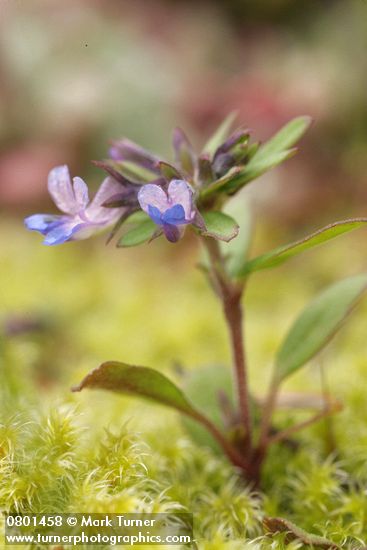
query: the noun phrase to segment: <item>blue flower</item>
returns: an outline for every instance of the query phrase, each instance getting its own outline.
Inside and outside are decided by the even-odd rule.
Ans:
[[[129,207],[108,208],[103,205],[116,196],[120,196],[123,189],[120,183],[109,176],[105,179],[91,202],[89,200],[88,186],[80,177],[75,177],[71,180],[68,167],[64,165],[54,168],[48,175],[48,190],[59,210],[63,212],[63,215],[35,214],[25,219],[25,225],[30,230],[38,231],[45,236],[44,244],[49,245],[61,244],[67,241],[84,239],[116,223],[121,216],[125,214]],[[126,190],[127,195],[131,190]]]
[[[190,185],[186,181],[175,179],[170,181],[166,193],[161,186],[154,184],[147,184],[142,186],[138,193],[138,200],[141,207],[158,226],[162,227],[164,233],[168,241],[175,242],[182,236],[185,225],[193,223],[195,220],[197,212],[193,202],[193,191]]]

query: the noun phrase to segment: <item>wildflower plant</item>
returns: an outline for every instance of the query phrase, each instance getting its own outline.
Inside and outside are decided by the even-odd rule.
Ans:
[[[305,365],[329,342],[363,294],[367,286],[367,274],[358,274],[335,283],[320,294],[303,310],[290,329],[276,355],[270,388],[262,400],[255,400],[249,389],[243,328],[244,296],[248,279],[258,271],[275,268],[301,253],[366,224],[367,218],[349,219],[332,223],[301,239],[252,258],[248,258],[249,227],[239,227],[238,221],[224,212],[225,204],[244,187],[267,171],[291,157],[297,151],[294,147],[310,125],[310,118],[305,116],[293,119],[265,144],[253,143],[248,130],[238,129],[231,133],[235,117],[231,114],[220,126],[198,155],[181,129],[175,129],[173,140],[175,159],[171,164],[126,139],[114,142],[109,152],[110,158],[94,163],[108,174],[94,198],[90,203],[86,184],[79,178],[71,179],[67,167],[58,167],[51,171],[48,183],[49,191],[62,214],[58,216],[38,213],[24,220],[28,229],[38,231],[45,236],[45,244],[54,245],[73,240],[86,238],[107,228],[111,229],[108,240],[116,239],[118,248],[137,246],[163,236],[172,243],[178,242],[189,228],[194,232],[206,251],[201,267],[222,306],[232,351],[234,391],[226,385],[214,368],[201,373],[202,396],[211,389],[210,407],[203,407],[198,390],[194,400],[163,374],[148,367],[134,366],[119,361],[107,361],[87,375],[74,391],[92,388],[130,394],[153,400],[176,410],[206,429],[229,460],[254,487],[260,483],[263,464],[273,444],[289,440],[297,431],[340,409],[340,403],[328,397],[308,420],[279,430],[273,423],[273,414],[277,406],[281,387],[285,380]]]

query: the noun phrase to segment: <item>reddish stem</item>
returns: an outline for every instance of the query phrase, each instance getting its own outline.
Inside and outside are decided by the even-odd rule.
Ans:
[[[251,417],[249,393],[243,335],[242,331],[243,325],[243,316],[241,302],[244,288],[244,284],[237,284],[230,280],[225,272],[223,259],[218,244],[214,239],[206,238],[204,243],[208,251],[211,262],[211,271],[212,281],[219,296],[222,302],[223,309],[229,332],[234,366],[239,407],[242,422],[245,432],[245,445],[250,455],[252,444],[252,424]]]

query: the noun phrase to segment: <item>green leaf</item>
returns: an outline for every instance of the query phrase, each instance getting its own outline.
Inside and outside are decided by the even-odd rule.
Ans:
[[[173,408],[189,416],[196,418],[198,414],[187,399],[181,390],[165,376],[159,372],[147,367],[133,366],[124,363],[111,361],[104,363],[85,377],[80,384],[72,389],[76,393],[86,388],[91,389],[101,389],[121,393],[141,396]]]
[[[344,220],[332,223],[301,239],[292,243],[279,247],[271,251],[250,260],[241,267],[235,275],[239,278],[244,277],[253,272],[274,267],[280,265],[289,259],[309,249],[320,245],[338,236],[363,226],[367,223],[367,218],[356,218],[354,219]]]
[[[252,220],[251,211],[247,200],[244,200],[239,197],[228,202],[225,207],[226,213],[234,217],[239,223],[239,235],[228,243],[220,243],[222,251],[226,258],[226,269],[230,276],[235,276],[236,273],[240,271],[245,263],[251,240],[252,226]]]
[[[270,155],[284,151],[292,147],[297,143],[309,127],[312,121],[311,117],[307,116],[301,116],[292,120],[280,129],[273,137],[260,147],[254,158],[260,159],[264,159]]]
[[[294,148],[283,151],[274,152],[264,156],[259,156],[260,150],[252,158],[245,167],[232,177],[221,189],[222,191],[230,194],[235,192],[251,181],[259,177],[272,168],[280,164],[294,155],[298,151]]]
[[[246,158],[248,162],[253,158],[258,151],[260,144],[259,142],[254,142],[248,146],[247,151]]]
[[[213,424],[221,430],[227,431],[227,437],[231,440],[235,440],[240,429],[236,401],[233,394],[233,379],[231,369],[221,365],[211,365],[198,368],[188,373],[185,378],[184,385],[185,395],[194,403],[198,410],[211,420]],[[220,450],[219,444],[204,427],[188,418],[182,419],[185,428],[194,441],[200,444],[208,446],[217,451]],[[254,399],[250,396],[250,404],[253,419],[257,424],[260,418],[260,412]]]
[[[150,240],[156,231],[157,227],[151,219],[145,216],[143,220],[141,221],[131,229],[127,230],[127,231],[120,239],[117,244],[118,247],[131,247],[139,245]]]
[[[213,238],[227,242],[228,242],[238,235],[239,228],[237,222],[233,218],[222,212],[216,211],[212,211],[203,213],[203,217],[206,227],[206,231],[202,233],[205,236],[213,237]]]
[[[220,366],[207,366],[196,369],[189,373],[184,383],[185,394],[197,407],[201,411],[218,427],[223,429],[223,415],[220,406],[220,397],[224,395],[228,398],[228,402],[234,410],[235,404],[233,396],[233,386],[232,377],[230,369]],[[214,438],[209,434],[205,428],[188,418],[183,418],[183,423],[187,431],[194,441],[200,444],[206,445],[217,451],[221,448]]]
[[[224,120],[217,129],[205,145],[202,152],[211,156],[215,153],[216,149],[223,143],[228,136],[233,123],[237,116],[237,112],[231,112]]]
[[[275,367],[276,377],[279,382],[283,380],[301,367],[326,345],[335,334],[367,288],[367,274],[361,274],[341,281],[328,288],[305,308],[289,331],[277,354]]]
[[[164,375],[150,368],[130,365],[124,363],[111,361],[103,364],[85,377],[80,384],[71,390],[75,392],[88,388],[107,390],[120,393],[140,396],[175,409],[202,424],[217,440],[232,463],[245,469],[246,465],[241,456],[229,442],[222,432],[203,414],[194,408],[181,390]]]

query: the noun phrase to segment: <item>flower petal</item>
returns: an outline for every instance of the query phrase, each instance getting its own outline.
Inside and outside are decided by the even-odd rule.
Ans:
[[[54,245],[61,244],[72,239],[70,238],[79,230],[83,227],[83,223],[78,222],[76,219],[69,219],[62,223],[58,224],[57,226],[47,233],[43,243],[46,245]]]
[[[63,212],[69,214],[76,214],[80,208],[76,200],[71,182],[68,166],[64,165],[63,166],[59,166],[50,171],[48,178],[48,190],[58,208]]]
[[[76,202],[79,206],[80,210],[85,209],[87,206],[89,202],[89,197],[88,188],[84,180],[79,177],[74,177],[73,180],[73,186],[74,194]]]
[[[102,183],[99,189],[90,204],[85,210],[85,216],[90,222],[99,223],[109,222],[112,224],[120,217],[125,207],[117,208],[112,208],[104,207],[103,204],[107,202],[115,196],[119,194],[124,190],[123,186],[112,177],[107,177]]]
[[[148,214],[153,221],[155,223],[158,225],[163,225],[162,214],[158,208],[150,205],[148,207]]]
[[[166,211],[171,205],[168,200],[167,196],[163,189],[159,186],[154,184],[146,184],[141,187],[138,193],[138,200],[141,207],[149,216],[149,206],[152,206],[156,208],[161,212]]]
[[[46,234],[50,226],[58,222],[63,216],[52,215],[46,214],[36,214],[25,218],[24,223],[28,230],[37,231],[42,234]]]
[[[184,230],[182,227],[178,227],[174,225],[168,224],[164,224],[163,226],[163,230],[167,240],[173,243],[176,242],[182,237]]]
[[[180,225],[185,224],[185,212],[183,207],[181,204],[177,204],[167,210],[166,210],[162,216],[162,220],[164,224],[175,225]]]
[[[193,218],[195,214],[193,210],[193,191],[191,187],[188,183],[183,180],[172,180],[168,187],[168,197],[171,205],[181,204],[183,208],[185,213],[185,218],[187,222],[190,222]]]

